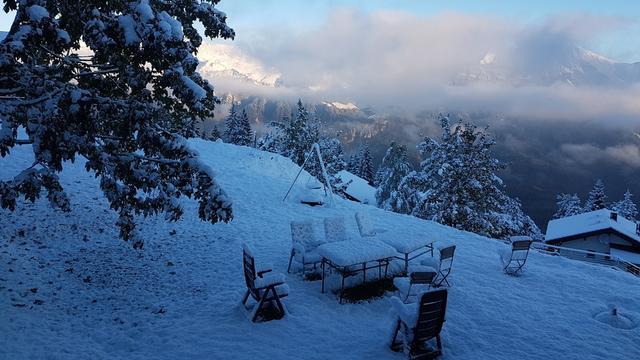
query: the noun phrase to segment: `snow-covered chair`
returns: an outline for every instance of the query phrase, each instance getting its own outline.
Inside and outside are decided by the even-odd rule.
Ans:
[[[285,274],[275,273],[270,269],[266,269],[256,272],[255,261],[252,250],[247,244],[243,244],[243,269],[247,290],[241,303],[245,306],[250,295],[257,303],[254,307],[252,321],[255,322],[259,316],[266,317],[266,312],[269,308],[269,306],[274,307],[277,312],[275,318],[282,318],[285,314],[285,308],[280,299],[288,295],[289,289],[285,282]]]
[[[390,346],[393,351],[404,351],[410,359],[432,359],[442,354],[442,347],[440,335],[445,319],[448,293],[446,289],[425,292],[421,297],[419,303],[405,304],[395,296],[391,298],[392,307],[397,317],[397,319]],[[436,344],[435,348],[427,344],[435,339]]]
[[[334,242],[343,241],[347,240],[345,222],[343,217],[335,217],[331,218],[324,218],[324,227],[326,242]]]
[[[311,221],[292,221],[290,225],[291,229],[292,247],[287,272],[290,272],[291,266],[294,259],[299,263],[302,264],[302,271],[304,275],[306,266],[313,265],[314,270],[323,258],[317,253],[316,249],[321,243],[316,238],[314,233],[313,224]]]
[[[431,267],[435,269],[438,273],[437,278],[433,281],[433,286],[437,287],[441,286],[443,282],[450,286],[450,284],[447,279],[451,272],[454,255],[456,247],[454,244],[450,246],[444,247],[439,248],[439,259],[432,258],[428,258],[421,261],[422,265]]]
[[[368,213],[362,211],[360,212],[356,212],[355,216],[356,222],[359,232],[362,237],[371,237],[386,231],[382,229],[376,229],[374,226]]]
[[[526,262],[532,241],[530,240],[519,240],[511,242],[511,249],[502,249],[499,253],[503,268],[504,272],[510,275],[516,275],[521,272]]]
[[[407,277],[396,277],[392,280],[394,285],[398,290],[398,296],[406,303],[415,301],[415,300],[420,294],[430,290],[438,273],[434,268],[422,265],[412,266]]]

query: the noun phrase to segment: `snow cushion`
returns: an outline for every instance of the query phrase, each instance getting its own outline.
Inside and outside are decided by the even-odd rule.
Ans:
[[[275,284],[284,283],[286,279],[285,278],[284,274],[278,273],[274,273],[270,272],[265,274],[261,277],[256,278],[254,283],[256,288],[262,288]]]
[[[280,284],[282,285],[277,285],[275,288],[277,294],[281,297],[288,295],[290,290],[288,285],[286,284]],[[263,289],[264,290],[260,290],[260,294],[262,295],[265,290]],[[269,295],[273,295],[270,291]]]
[[[369,216],[366,212],[360,211],[362,212],[356,212],[355,217],[359,232],[362,237],[367,237],[374,236],[378,233],[383,232],[376,229],[374,229],[373,225]]]
[[[333,263],[339,266],[347,266],[376,260],[393,257],[398,255],[394,248],[380,241],[372,239],[368,240],[357,239],[359,240],[352,240],[327,243],[322,245],[317,248],[318,253],[323,257],[329,260]]]
[[[414,303],[406,304],[402,302],[402,300],[397,297],[393,296],[390,300],[392,308],[392,312],[402,321],[410,327],[414,327],[417,321],[418,315],[418,303]]]

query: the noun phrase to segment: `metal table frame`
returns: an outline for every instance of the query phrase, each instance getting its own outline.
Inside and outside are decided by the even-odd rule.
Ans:
[[[409,261],[414,259],[425,254],[430,253],[431,257],[433,257],[433,252],[434,250],[433,245],[433,241],[431,243],[420,247],[407,253],[401,253],[405,256],[401,257],[397,256],[395,258],[399,259],[404,261],[404,273],[408,275],[408,269]],[[410,254],[415,253],[412,255]]]
[[[345,279],[350,276],[354,276],[361,271],[363,272],[363,283],[366,283],[366,271],[372,269],[378,269],[379,274],[379,278],[382,278],[382,269],[384,266],[384,277],[387,277],[389,263],[393,257],[389,257],[380,259],[370,260],[366,262],[359,263],[343,266],[335,264],[328,259],[324,257],[322,259],[322,287],[321,292],[324,293],[325,289],[325,280],[326,274],[325,269],[327,265],[341,274],[340,304],[342,304],[343,299]],[[353,268],[358,265],[362,265],[362,267]],[[376,263],[378,264],[371,265],[371,263]]]

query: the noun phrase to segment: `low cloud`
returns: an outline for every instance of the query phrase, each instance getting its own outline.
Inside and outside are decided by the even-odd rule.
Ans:
[[[590,144],[562,144],[561,149],[562,153],[567,156],[564,159],[579,165],[589,166],[596,165],[600,163],[615,164],[624,166],[635,169],[640,169],[640,146],[632,144],[618,145],[614,146],[600,147]]]
[[[606,66],[609,60],[581,50],[608,31],[619,31],[636,20],[625,18],[584,14],[567,14],[539,22],[524,24],[493,16],[446,13],[425,17],[402,12],[384,11],[370,13],[352,9],[344,8],[335,11],[320,28],[295,34],[272,26],[261,31],[262,40],[252,36],[252,43],[237,43],[244,53],[281,74],[281,88],[263,91],[278,96],[300,96],[310,101],[325,100],[351,101],[361,105],[381,109],[392,106],[410,111],[431,110],[458,111],[488,111],[509,115],[543,119],[603,119],[616,124],[631,124],[640,114],[640,84],[619,83],[575,73],[584,70],[574,67],[576,56],[591,56]],[[221,91],[234,91],[234,85],[249,91],[244,85],[226,83],[217,86]],[[584,77],[588,83],[575,85],[571,79]],[[615,81],[629,80],[616,73]],[[640,81],[640,65],[636,71]]]

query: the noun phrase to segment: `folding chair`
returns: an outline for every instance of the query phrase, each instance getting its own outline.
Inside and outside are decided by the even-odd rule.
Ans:
[[[323,258],[315,251],[320,244],[316,239],[313,228],[313,223],[310,221],[292,221],[290,225],[291,227],[292,247],[287,271],[289,274],[293,259],[302,264],[302,271],[304,275],[307,265],[313,265],[314,270]]]
[[[426,292],[422,295],[419,303],[415,304],[404,304],[397,298],[392,298],[392,305],[398,317],[390,346],[393,351],[403,351],[408,355],[409,359],[433,359],[442,354],[442,347],[440,335],[445,319],[447,300],[447,289]],[[434,339],[436,340],[435,348],[426,343]],[[402,339],[400,340],[398,335],[402,331]]]
[[[405,303],[412,302],[411,300],[426,291],[430,290],[433,283],[437,276],[437,272],[433,268],[424,266],[419,266],[412,269],[409,273],[409,277],[394,277],[393,282],[394,286],[398,289],[398,293],[403,301]],[[412,289],[417,291],[415,293],[411,293]]]
[[[444,247],[439,249],[439,260],[435,261],[431,258],[425,259],[421,261],[421,265],[429,266],[435,268],[438,273],[437,277],[434,281],[434,287],[440,287],[444,281],[448,287],[450,284],[447,279],[451,271],[453,259],[456,247],[455,245],[450,245],[452,246]]]
[[[521,272],[526,262],[532,241],[530,240],[519,240],[517,241],[513,241],[511,251],[502,251],[500,254],[501,262],[502,260],[503,269],[507,274],[512,275],[516,275]]]
[[[252,322],[256,322],[260,315],[264,318],[269,307],[274,307],[274,302],[277,313],[276,319],[282,318],[285,314],[285,309],[280,299],[288,295],[289,289],[285,282],[284,274],[272,273],[272,269],[268,269],[256,272],[255,265],[255,260],[249,247],[245,244],[243,247],[243,266],[244,274],[247,290],[241,303],[246,307],[246,303],[250,295],[258,303],[255,307]]]

